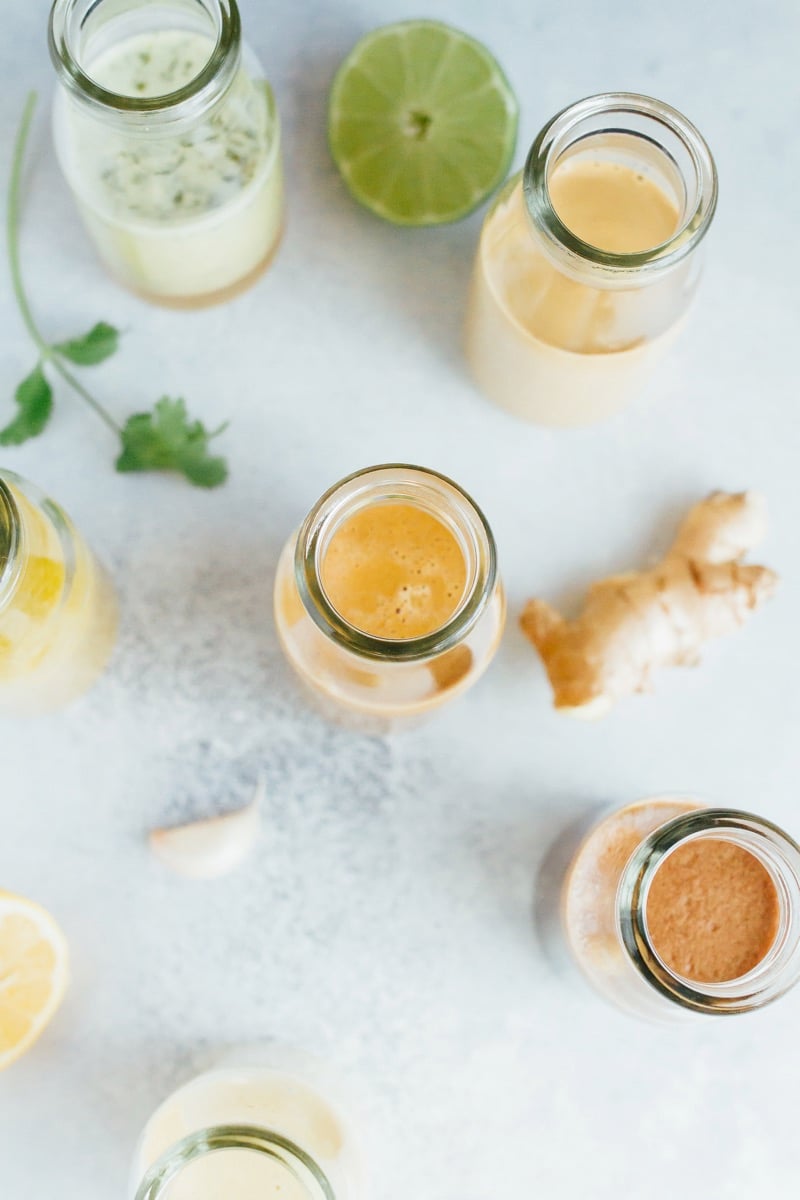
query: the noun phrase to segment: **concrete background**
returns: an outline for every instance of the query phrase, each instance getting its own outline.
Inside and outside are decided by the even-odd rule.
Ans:
[[[57,914],[71,941],[74,980],[65,1005],[37,1048],[0,1078],[0,1167],[3,1194],[18,1200],[102,1200],[124,1194],[128,1162],[139,1130],[159,1099],[232,1043],[276,1038],[326,1057],[360,1095],[374,1200],[492,1200],[503,1195],[605,1200],[642,1189],[651,1200],[796,1196],[797,995],[759,1016],[661,1030],[626,1019],[552,968],[531,920],[536,878],[553,842],[590,808],[676,787],[759,812],[798,832],[800,569],[797,396],[800,10],[795,3],[533,3],[430,0],[425,14],[453,21],[491,45],[506,69],[523,105],[518,163],[542,122],[571,99],[610,87],[650,92],[684,109],[706,134],[719,162],[722,202],[708,242],[707,274],[688,330],[646,398],[603,427],[565,434],[524,427],[484,403],[465,376],[458,339],[480,216],[441,230],[394,230],[358,208],[347,195],[325,150],[325,97],[335,66],[359,35],[376,24],[420,13],[411,3],[243,3],[244,28],[274,82],[286,130],[290,225],[275,266],[255,289],[229,306],[192,315],[153,310],[119,290],[99,269],[56,169],[44,113],[54,84],[45,44],[46,2],[7,5],[0,55],[2,182],[26,89],[43,95],[30,155],[23,234],[25,275],[42,329],[57,340],[104,318],[128,329],[120,355],[92,373],[91,382],[120,417],[170,392],[209,422],[232,419],[221,445],[233,469],[226,489],[205,495],[172,478],[116,476],[108,431],[63,388],[47,435],[1,458],[61,500],[111,567],[123,602],[120,650],[96,691],[61,715],[0,729],[0,885],[36,898]],[[510,604],[510,627],[493,669],[469,696],[420,729],[395,739],[364,738],[327,725],[306,708],[276,645],[269,604],[279,546],[322,489],[346,472],[382,460],[416,461],[455,476],[483,505],[496,532]],[[762,557],[784,577],[779,597],[739,636],[709,648],[702,668],[661,677],[655,695],[624,704],[602,724],[585,726],[554,715],[544,675],[515,625],[527,596],[574,597],[596,575],[634,565],[663,548],[686,505],[714,487],[764,489],[773,520]],[[213,885],[184,884],[150,859],[143,836],[152,826],[241,804],[261,770],[268,784],[264,841],[243,870]],[[0,415],[34,359],[3,271],[0,287]]]

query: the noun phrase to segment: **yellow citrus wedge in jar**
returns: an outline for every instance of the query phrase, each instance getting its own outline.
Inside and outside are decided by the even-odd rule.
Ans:
[[[63,934],[50,914],[34,902],[0,890],[0,1071],[8,1066],[28,1050],[47,1026],[63,999],[68,979],[68,948]]]

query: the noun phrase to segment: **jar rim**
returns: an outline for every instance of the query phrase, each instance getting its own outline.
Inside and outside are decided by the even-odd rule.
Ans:
[[[800,915],[788,901],[785,876],[790,876],[795,894],[795,909],[800,895],[800,847],[784,830],[767,819],[745,811],[726,808],[698,808],[669,820],[643,839],[626,864],[619,881],[616,906],[617,931],[630,962],[646,982],[671,1001],[688,1010],[715,1015],[738,1014],[755,1010],[785,994],[800,979]],[[702,837],[725,838],[726,833],[761,861],[770,872],[784,913],[784,931],[754,968],[738,978],[718,983],[696,983],[672,971],[659,955],[649,934],[646,911],[650,886],[665,858],[680,845]]]
[[[237,0],[214,0],[212,13],[210,7],[205,8],[214,18],[217,26],[215,43],[208,60],[197,74],[183,86],[171,92],[149,97],[132,96],[105,88],[85,71],[72,44],[70,23],[81,0],[53,0],[48,27],[48,44],[51,58],[60,80],[72,94],[95,108],[136,123],[146,124],[163,123],[183,118],[187,112],[187,107],[205,107],[216,102],[227,90],[234,78],[241,57],[241,21]],[[98,0],[94,0],[80,24],[98,8]]]
[[[280,1163],[304,1185],[311,1200],[337,1200],[332,1185],[323,1171],[310,1155],[295,1143],[277,1132],[261,1126],[246,1124],[222,1124],[202,1128],[187,1135],[169,1147],[147,1170],[137,1187],[134,1200],[158,1200],[169,1188],[175,1178],[191,1163],[208,1154],[226,1150],[245,1150],[263,1154]]]
[[[715,162],[707,142],[694,124],[678,110],[666,103],[640,93],[624,92],[606,92],[587,97],[562,109],[543,127],[532,145],[523,170],[523,189],[528,215],[535,228],[543,232],[551,244],[570,257],[612,278],[617,278],[631,272],[659,272],[671,268],[695,249],[707,232],[715,211],[718,197],[718,177]],[[668,240],[646,250],[624,253],[606,251],[580,238],[561,221],[552,201],[549,185],[550,170],[556,159],[573,143],[601,134],[601,129],[579,134],[581,125],[605,114],[634,116],[651,120],[677,138],[689,156],[697,178],[697,199],[675,232]],[[615,133],[630,132],[623,128],[614,128]]]
[[[12,593],[19,577],[22,565],[22,527],[18,507],[11,490],[0,473],[0,610],[4,607]]]
[[[411,662],[434,657],[452,648],[462,640],[479,620],[494,593],[498,577],[497,552],[495,540],[485,515],[467,492],[447,476],[431,469],[403,463],[388,463],[358,470],[338,481],[323,494],[307,515],[298,534],[294,556],[295,579],[301,600],[309,616],[325,635],[350,652],[372,659]],[[457,608],[445,624],[429,633],[408,639],[389,639],[366,633],[347,621],[330,602],[321,580],[321,558],[332,534],[346,517],[380,498],[421,504],[422,492],[426,487],[457,506],[465,535],[471,539],[474,562],[472,577]],[[391,491],[391,477],[399,472],[406,474],[406,481],[395,484],[397,488],[406,487],[406,491]]]

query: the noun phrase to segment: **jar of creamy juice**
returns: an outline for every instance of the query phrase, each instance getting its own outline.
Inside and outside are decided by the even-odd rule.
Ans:
[[[357,1200],[362,1196],[359,1166],[351,1133],[340,1111],[308,1082],[283,1070],[247,1066],[222,1068],[205,1073],[176,1091],[159,1107],[146,1126],[136,1151],[131,1176],[130,1196],[136,1200]]]
[[[679,1018],[691,1013],[724,1014],[752,1012],[784,994],[800,977],[800,848],[785,832],[763,818],[735,810],[706,807],[693,799],[661,797],[630,804],[600,821],[582,842],[569,870],[563,894],[563,917],[569,948],[582,971],[599,992],[629,1012],[652,1018]]]
[[[114,592],[105,573],[65,513],[35,487],[11,472],[0,471],[0,716],[26,716],[61,707],[90,687],[107,663],[115,641],[117,614]]]
[[[348,711],[388,720],[421,714],[448,701],[468,689],[486,669],[499,643],[505,620],[505,600],[498,573],[495,540],[481,511],[461,488],[440,474],[414,466],[386,465],[363,470],[336,484],[316,504],[282,553],[275,582],[275,616],[280,640],[291,664],[333,715]]]
[[[108,269],[124,284],[152,302],[183,307],[199,306],[223,301],[250,285],[268,264],[279,240],[283,218],[283,191],[279,123],[273,96],[254,53],[242,42],[240,16],[234,0],[55,0],[50,17],[50,47],[60,84],[54,105],[54,137],[57,154],[89,233]]]
[[[717,200],[717,174],[709,148],[697,129],[676,109],[646,96],[611,92],[585,99],[559,113],[537,136],[523,171],[506,184],[485,218],[477,253],[467,317],[466,353],[473,376],[486,396],[518,417],[551,426],[579,425],[599,420],[621,410],[641,389],[682,325],[700,275],[699,247],[711,223]]]

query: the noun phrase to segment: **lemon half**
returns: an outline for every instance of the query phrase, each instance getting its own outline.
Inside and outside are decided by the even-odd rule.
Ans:
[[[33,902],[6,892],[0,892],[0,1069],[7,1067],[27,1050],[41,1034],[61,1003],[68,982],[68,950],[64,935],[48,912]]]

